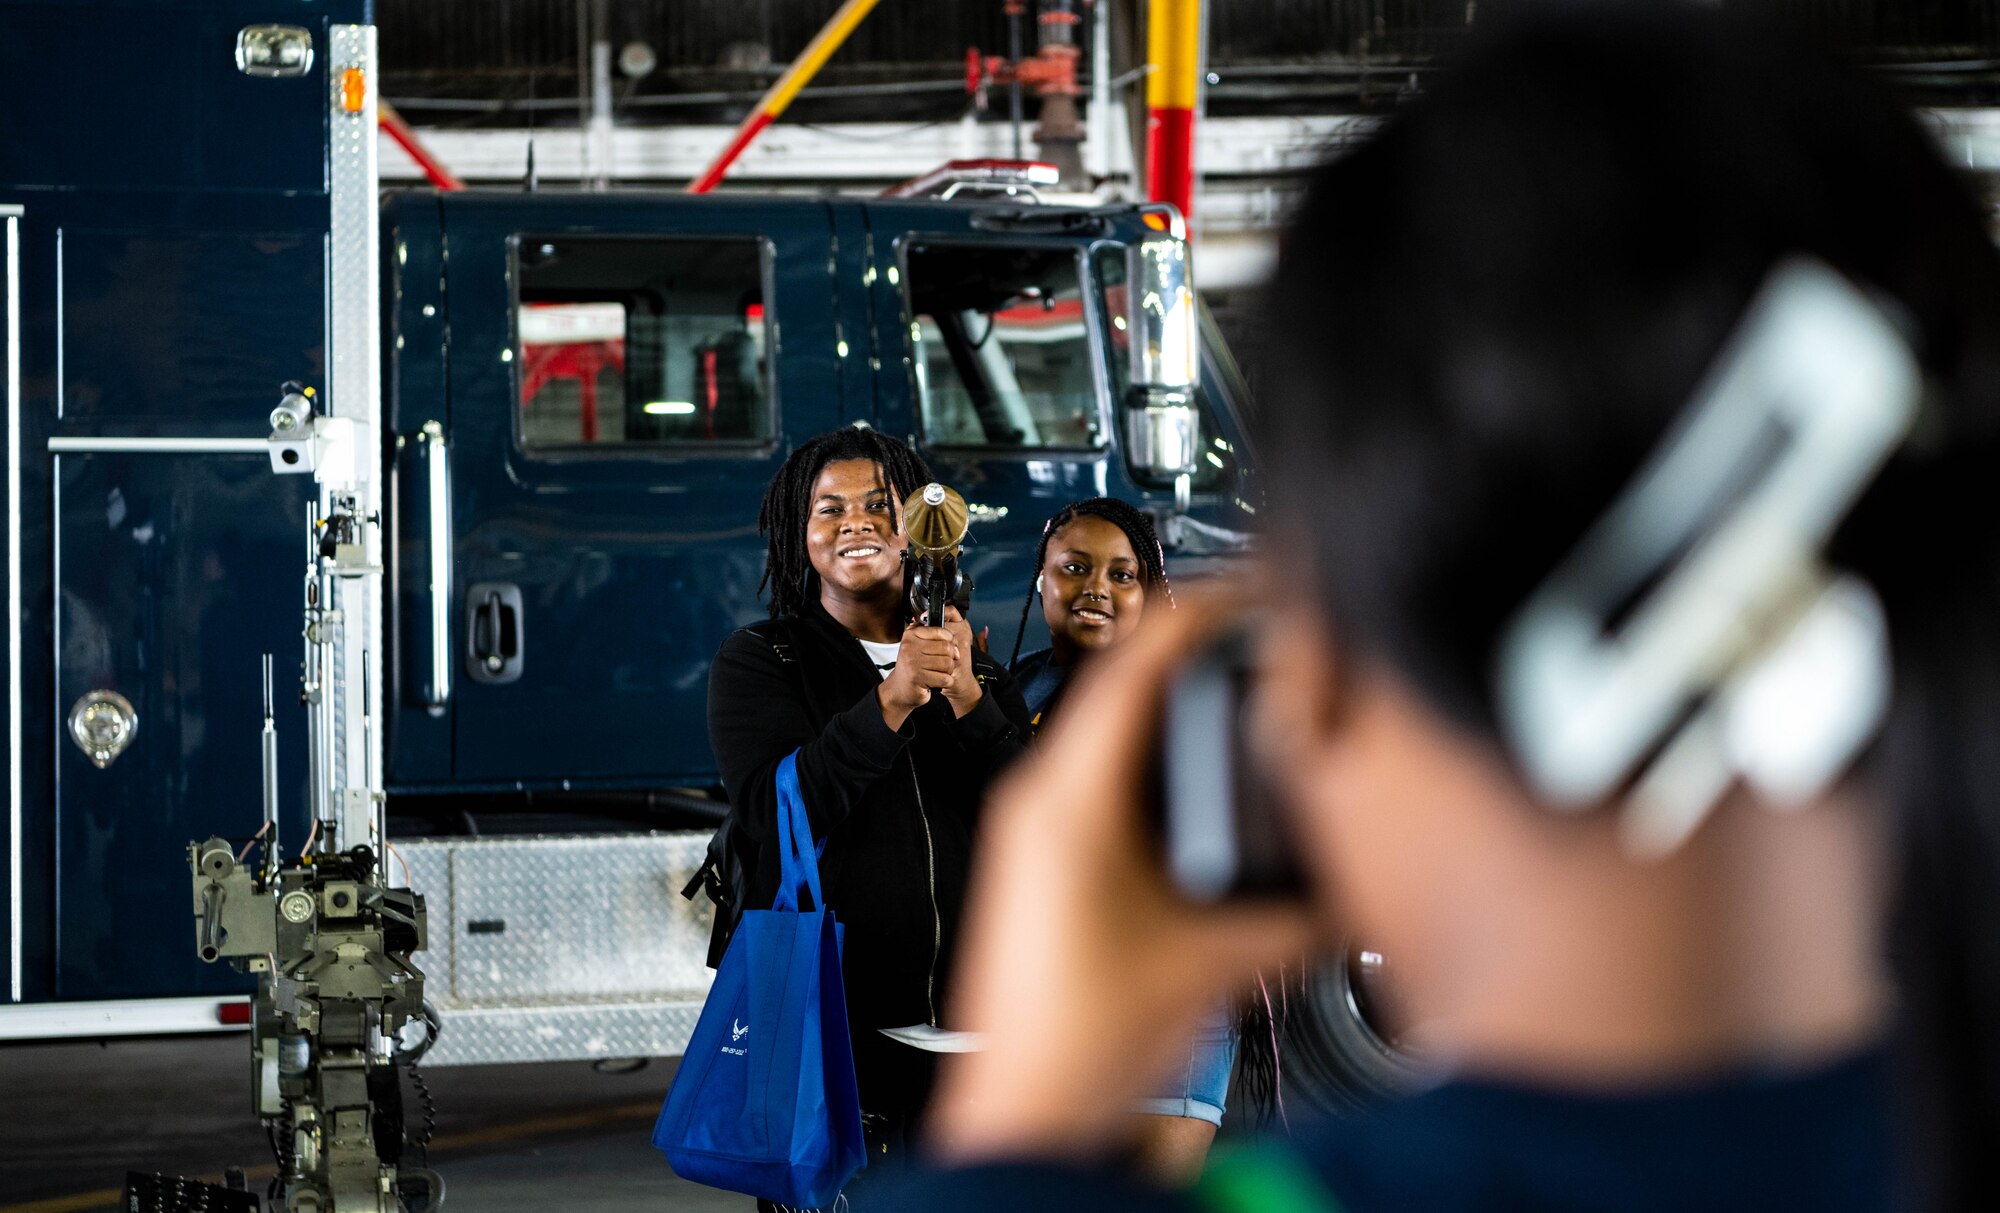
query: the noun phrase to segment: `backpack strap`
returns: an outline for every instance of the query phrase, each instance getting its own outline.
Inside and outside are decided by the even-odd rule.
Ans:
[[[789,617],[773,617],[748,625],[741,630],[757,637],[769,645],[780,664],[792,672],[814,729],[823,727],[823,718],[798,657],[793,620]],[[713,903],[720,907],[728,904],[729,898],[722,871],[732,831],[730,821],[726,818],[714,833],[702,863],[680,892],[684,899],[692,900],[705,889]],[[710,963],[713,968],[719,956],[719,949],[714,949]],[[733,913],[740,913],[742,907],[732,907]]]
[[[812,698],[812,689],[806,686],[806,673],[798,668],[798,651],[792,647],[791,619],[760,619],[742,630],[770,646],[780,665],[798,676],[798,690],[806,699],[806,711],[818,717]],[[708,901],[723,906],[729,896],[722,884],[722,861],[727,844],[725,820],[708,841],[708,855],[702,856],[702,864],[680,889],[680,895],[689,902],[703,889],[708,889]]]
[[[1212,1213],[1341,1213],[1340,1203],[1327,1191],[1322,1179],[1288,1148],[1264,1146],[1217,1150],[1191,1193],[1195,1205]]]
[[[712,853],[704,856],[703,864],[697,869],[689,881],[683,888],[680,895],[686,900],[693,900],[706,883],[714,879],[716,859]],[[715,890],[711,889],[711,899],[713,900]]]

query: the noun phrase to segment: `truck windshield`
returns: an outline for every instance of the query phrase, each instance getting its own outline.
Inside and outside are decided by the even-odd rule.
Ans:
[[[1073,247],[1030,248],[990,245],[913,244],[906,252],[905,289],[909,309],[913,364],[925,436],[930,445],[1029,448],[1099,448],[1103,441],[1102,412],[1077,252]]]

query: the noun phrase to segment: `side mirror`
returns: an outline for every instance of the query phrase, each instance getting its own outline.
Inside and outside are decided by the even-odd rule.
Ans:
[[[1157,390],[1135,388],[1127,407],[1127,428],[1132,463],[1148,476],[1162,480],[1174,480],[1190,475],[1196,470],[1198,415],[1196,406],[1188,394],[1171,395]]]
[[[1127,275],[1131,387],[1125,405],[1130,458],[1136,469],[1150,477],[1173,481],[1196,471],[1198,416],[1194,398],[1198,380],[1198,325],[1186,243],[1173,235],[1145,238],[1129,249]]]

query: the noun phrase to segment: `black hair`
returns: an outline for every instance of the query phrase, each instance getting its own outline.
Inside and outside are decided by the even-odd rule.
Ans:
[[[1880,787],[1898,845],[1890,943],[1916,1122],[1910,1131],[1928,1204],[1956,1209],[2000,1205],[1991,1148],[2000,1128],[2000,714],[2000,476],[2000,264],[1978,207],[1909,113],[1867,80],[1730,15],[1686,4],[1524,6],[1483,24],[1478,47],[1364,146],[1318,171],[1286,234],[1268,311],[1272,366],[1261,429],[1277,545],[1302,560],[1343,643],[1384,658],[1445,716],[1492,733],[1491,662],[1501,628],[1629,481],[1675,420],[1759,284],[1783,257],[1808,254],[1891,302],[1910,331],[1935,395],[1922,428],[1869,489],[1835,539],[1829,557],[1872,583],[1887,609],[1895,683],[1889,723],[1859,775]]]
[[[881,469],[885,482],[901,500],[932,480],[931,471],[907,445],[874,429],[856,425],[821,434],[796,447],[768,484],[759,513],[759,532],[767,537],[767,559],[758,591],[770,590],[768,613],[773,617],[799,614],[807,604],[811,567],[805,540],[812,490],[820,474],[829,463],[852,459],[867,459]],[[897,525],[892,515],[892,533]]]
[[[1040,591],[1040,577],[1050,541],[1055,532],[1078,517],[1094,517],[1110,522],[1123,532],[1139,561],[1142,584],[1149,595],[1156,590],[1164,592],[1170,607],[1172,603],[1171,587],[1165,569],[1163,549],[1149,515],[1124,501],[1107,497],[1097,497],[1076,502],[1064,507],[1045,524],[1035,553],[1029,587],[1021,613],[1016,639],[1009,661],[1010,668],[1018,659],[1029,613]]]

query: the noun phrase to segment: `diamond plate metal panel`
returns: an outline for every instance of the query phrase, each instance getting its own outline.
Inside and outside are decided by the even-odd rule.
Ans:
[[[353,485],[322,485],[322,514],[326,513],[333,489],[352,489],[359,498],[362,517],[380,516],[381,479],[373,453],[380,449],[378,76],[375,27],[337,24],[329,29],[328,89],[329,119],[328,186],[329,371],[325,406],[330,414],[355,421],[356,464]],[[326,672],[334,737],[334,769],[329,773],[340,814],[343,846],[360,841],[378,842],[379,818],[370,799],[339,797],[343,789],[374,791],[372,774],[383,769],[380,730],[357,727],[360,719],[383,720],[382,679],[371,651],[380,632],[381,576],[373,574],[335,586],[335,605],[342,615],[333,668]],[[348,72],[359,71],[360,107],[347,109]]]
[[[332,26],[327,83],[330,90],[329,209],[330,231],[330,379],[326,404],[331,415],[351,418],[367,432],[356,436],[361,452],[371,452],[373,435],[380,427],[379,231],[376,34],[373,26]],[[349,113],[344,104],[344,74],[358,68],[365,86],[361,109]]]
[[[705,898],[683,899],[679,891],[701,864],[709,837],[704,833],[444,840],[397,845],[410,870],[411,886],[426,895],[432,923],[431,949],[414,957],[445,1026],[430,1063],[452,1064],[678,1054],[686,1044],[713,976],[704,964],[712,909]]]
[[[671,1057],[683,1054],[703,1006],[699,1000],[680,1003],[624,1003],[571,1006],[494,1008],[442,1011],[443,1030],[435,1047],[423,1058],[426,1067],[641,1057]]]

